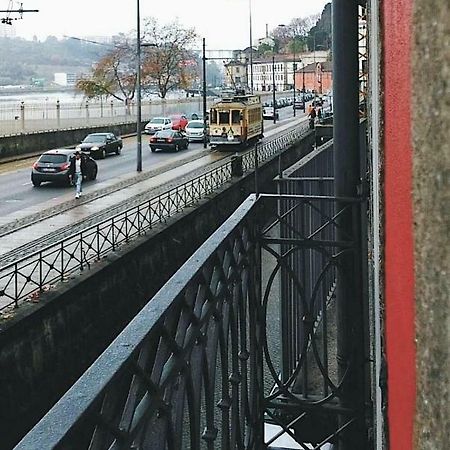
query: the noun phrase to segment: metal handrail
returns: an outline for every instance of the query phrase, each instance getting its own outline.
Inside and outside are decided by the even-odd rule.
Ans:
[[[323,209],[324,204],[335,204],[337,212],[350,209],[355,215],[360,213],[361,199],[322,196],[251,194],[237,209],[201,246],[142,309],[110,345],[59,401],[21,441],[15,450],[53,448],[125,449],[132,448],[208,448],[239,448],[250,450],[265,448],[264,419],[277,424],[283,434],[291,436],[305,449],[307,442],[314,442],[314,449],[360,432],[367,412],[348,402],[349,393],[341,388],[357,370],[356,347],[351,349],[346,372],[341,375],[332,371],[321,355],[321,345],[335,351],[336,343],[325,326],[317,333],[314,324],[327,309],[316,309],[315,304],[328,301],[328,273],[337,268],[355,289],[357,295],[358,277],[343,270],[342,259],[348,253],[357,261],[360,255],[355,235],[348,235],[342,245],[333,239],[327,241],[328,230],[338,226]],[[305,210],[314,205],[321,217],[309,231],[314,237],[300,236],[291,239],[289,252],[279,251],[286,243],[280,228],[267,234],[266,222],[294,201]],[[291,251],[304,252],[310,249],[319,250],[314,260],[317,270],[301,273],[288,257]],[[285,315],[298,318],[292,330],[292,355],[279,351],[279,315],[283,332]],[[295,305],[286,305],[279,283],[284,283],[280,269],[286,270],[289,289],[298,288],[299,298]],[[315,271],[313,287],[308,294],[302,287]],[[330,350],[330,366],[335,366],[339,356]],[[294,230],[302,225],[292,216]],[[309,382],[307,377],[314,373],[316,383]],[[289,373],[279,373],[289,363]]]
[[[132,207],[70,236],[65,237],[41,249],[0,268],[0,300],[7,298],[9,302],[0,307],[0,312],[9,307],[17,308],[20,302],[27,300],[38,301],[40,292],[47,290],[55,283],[64,280],[70,273],[90,267],[91,263],[97,261],[123,244],[153,228],[155,224],[164,222],[170,217],[204,198],[232,178],[231,160],[228,160],[219,166],[201,175],[140,204]],[[302,127],[275,138],[258,146],[258,161],[262,162],[290,146],[304,135],[307,129]],[[255,168],[255,148],[243,153],[243,173],[247,172]]]

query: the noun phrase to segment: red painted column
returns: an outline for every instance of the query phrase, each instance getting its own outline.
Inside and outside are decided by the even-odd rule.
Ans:
[[[415,366],[414,321],[415,317],[412,192],[411,87],[412,0],[385,0],[383,6],[384,93],[385,205],[385,262],[386,344],[388,375],[388,417],[390,450],[409,450],[413,448],[413,425],[415,410],[416,384]]]

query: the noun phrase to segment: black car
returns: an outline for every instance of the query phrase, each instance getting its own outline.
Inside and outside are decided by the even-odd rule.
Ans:
[[[189,141],[185,134],[179,131],[173,130],[162,130],[157,132],[156,132],[154,136],[150,138],[150,142],[149,145],[152,152],[156,152],[156,149],[168,149],[176,151],[184,148],[188,149]]]
[[[293,109],[297,109],[305,111],[305,102],[302,100],[298,100],[296,99],[293,105]]]
[[[69,176],[70,160],[74,157],[75,149],[57,149],[43,153],[36,162],[32,165],[31,179],[33,186],[38,187],[41,183],[46,181],[64,184],[70,184]],[[84,179],[95,180],[98,171],[97,162],[87,155],[82,155],[85,159],[87,170],[87,175]]]
[[[85,137],[81,143],[77,147],[77,149],[96,158],[105,158],[107,153],[114,153],[120,156],[122,147],[123,147],[122,140],[114,135],[113,133],[91,133]]]

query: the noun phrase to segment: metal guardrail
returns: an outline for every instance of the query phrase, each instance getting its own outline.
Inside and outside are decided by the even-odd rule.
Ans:
[[[0,312],[9,307],[18,307],[20,303],[27,300],[37,301],[41,292],[48,290],[56,283],[62,281],[71,273],[85,269],[109,253],[137,236],[144,234],[156,224],[163,222],[168,218],[201,200],[232,178],[231,160],[192,180],[186,182],[166,192],[116,215],[73,235],[60,240],[1,268],[0,270]],[[299,128],[258,146],[258,161],[262,162],[286,148],[302,137],[306,129]],[[244,172],[251,170],[255,164],[254,148],[242,155]]]
[[[341,242],[328,238],[339,225],[335,219],[324,212],[323,205],[332,204],[338,216],[345,210],[359,211],[361,199],[314,196],[261,194],[250,196],[220,228],[213,234],[144,307],[108,348],[21,442],[15,450],[62,448],[117,449],[141,448],[164,449],[235,449],[258,450],[264,448],[282,434],[289,435],[303,448],[319,450],[327,443],[336,443],[344,434],[348,439],[364,425],[364,411],[349,403],[341,387],[352,375],[358,360],[350,351],[348,369],[343,376],[330,372],[321,359],[319,350],[322,340],[312,326],[318,318],[315,306],[326,300],[326,273],[339,265],[342,252],[351,252],[357,260],[360,256],[357,238],[349,235]],[[295,272],[288,257],[276,251],[289,243],[279,231],[291,214],[288,210],[290,205],[316,210],[320,219],[312,224],[308,234],[290,237],[291,252],[314,250],[326,258],[316,260],[317,268],[311,297],[307,298],[301,287],[312,273]],[[288,328],[300,344],[288,355],[289,373],[279,376],[286,364],[285,353],[279,351],[279,329],[286,325],[280,314],[296,318]],[[288,272],[291,286],[298,289],[299,299],[296,309],[286,309],[279,288],[281,266]],[[264,437],[264,419],[281,426],[281,432],[269,440]],[[329,358],[335,365],[338,357],[334,351]],[[316,373],[308,361],[312,352]],[[305,366],[311,372],[305,383]],[[273,217],[275,226],[265,225]],[[281,218],[277,211],[286,211]]]

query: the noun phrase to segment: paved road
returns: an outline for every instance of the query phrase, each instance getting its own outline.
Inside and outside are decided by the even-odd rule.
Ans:
[[[30,178],[30,168],[36,158],[29,159],[0,165],[0,216],[7,216],[33,206],[59,198],[64,195],[70,194],[73,188],[55,185],[51,183],[44,183],[38,189],[32,186]],[[97,179],[93,181],[88,181],[83,184],[83,193],[88,194],[96,190],[100,184],[108,180],[117,179],[118,182],[122,177],[136,173],[136,137],[124,139],[124,146],[121,156],[108,155],[106,159],[97,161],[99,169]],[[162,151],[151,153],[148,146],[148,136],[143,135],[143,171],[147,171],[166,164],[172,164],[176,161],[194,158],[212,150],[210,149],[204,150],[202,143],[191,143],[188,149],[177,153]],[[280,125],[286,123],[292,116],[292,108],[288,107],[280,110]],[[275,126],[269,121],[265,121],[265,129],[270,130]]]

